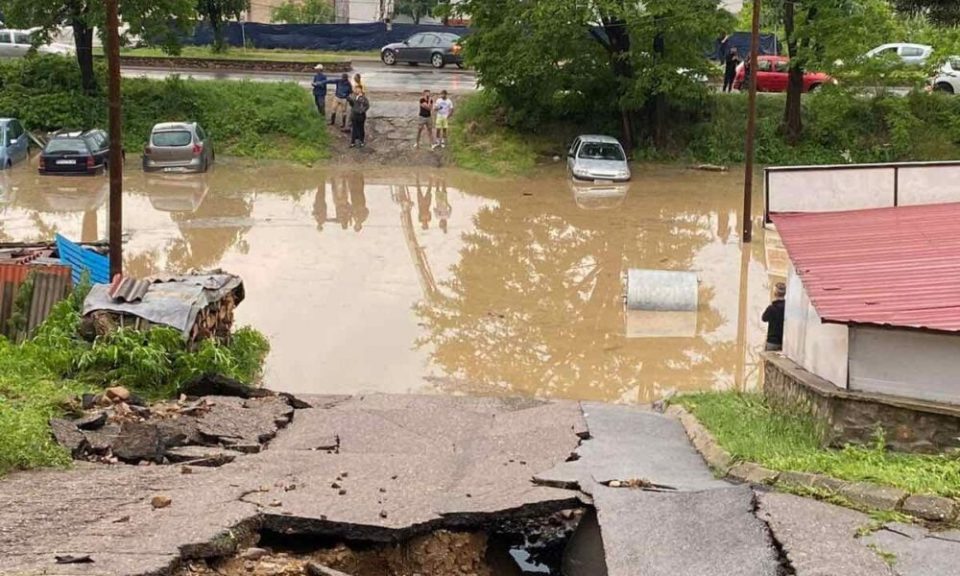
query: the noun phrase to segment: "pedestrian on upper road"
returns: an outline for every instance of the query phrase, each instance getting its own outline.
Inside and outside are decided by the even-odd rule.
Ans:
[[[445,148],[447,143],[447,137],[449,126],[449,120],[453,113],[454,107],[453,101],[449,99],[447,91],[445,90],[441,92],[441,97],[433,104],[436,111],[436,118],[435,122],[436,132],[436,139],[432,148],[441,147]]]
[[[424,90],[419,100],[418,121],[418,127],[415,148],[419,148],[421,136],[425,129],[432,147],[434,141],[431,123],[433,107],[434,103],[431,94],[430,90]]]
[[[784,283],[776,283],[774,301],[767,307],[762,316],[762,320],[768,324],[765,351],[778,351],[782,350],[783,340],[783,332],[785,313],[785,303],[786,287]]]
[[[351,119],[352,125],[351,141],[350,148],[361,148],[365,146],[365,123],[370,104],[364,92],[361,88],[354,97],[352,103],[352,115]]]
[[[317,64],[314,68],[316,72],[312,82],[312,87],[316,105],[321,118],[326,118],[325,106],[325,102],[327,94],[327,85],[331,82],[325,74],[323,64]]]
[[[724,81],[722,91],[726,93],[732,91],[733,86],[736,75],[736,71],[737,67],[740,62],[737,47],[732,47],[727,54],[725,58],[725,62]]]
[[[335,82],[336,86],[335,93],[335,104],[334,111],[331,117],[330,125],[336,125],[337,114],[341,114],[341,129],[345,129],[348,116],[348,112],[349,108],[348,101],[353,89],[349,77],[348,73],[343,73],[340,79]]]

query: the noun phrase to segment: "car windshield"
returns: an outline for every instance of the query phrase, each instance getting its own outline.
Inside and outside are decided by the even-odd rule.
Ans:
[[[153,133],[152,140],[153,145],[163,147],[178,147],[191,145],[192,140],[192,136],[190,132],[186,131],[166,131]]]
[[[589,142],[582,145],[579,152],[578,157],[583,159],[600,160],[621,161],[625,160],[624,155],[620,146],[612,143],[593,143]]]
[[[45,152],[50,153],[74,153],[85,154],[89,153],[87,145],[82,139],[70,138],[58,138],[50,141],[46,147]]]

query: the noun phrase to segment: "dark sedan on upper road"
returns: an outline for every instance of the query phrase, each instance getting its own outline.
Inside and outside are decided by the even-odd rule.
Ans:
[[[415,34],[402,42],[389,44],[381,49],[381,60],[386,64],[391,66],[401,62],[406,62],[412,65],[427,63],[438,69],[448,64],[454,64],[459,67],[463,67],[461,36],[453,33],[439,32],[423,32]]]

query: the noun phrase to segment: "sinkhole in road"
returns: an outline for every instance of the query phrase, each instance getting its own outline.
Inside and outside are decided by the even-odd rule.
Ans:
[[[537,517],[496,519],[483,530],[441,529],[390,543],[348,540],[329,535],[288,534],[262,530],[254,547],[241,549],[236,556],[214,560],[187,562],[175,576],[416,576],[561,576],[564,563],[569,563],[570,543],[581,519],[592,514],[589,509],[577,508]]]

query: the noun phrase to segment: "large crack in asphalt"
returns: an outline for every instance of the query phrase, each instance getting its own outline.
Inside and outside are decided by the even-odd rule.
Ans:
[[[769,540],[768,543],[775,552],[778,565],[778,576],[796,576],[797,573],[782,542],[778,538],[774,530],[768,521],[764,519],[758,514],[759,508],[759,501],[755,491],[752,500],[751,512],[756,519],[760,522],[764,529]]]

